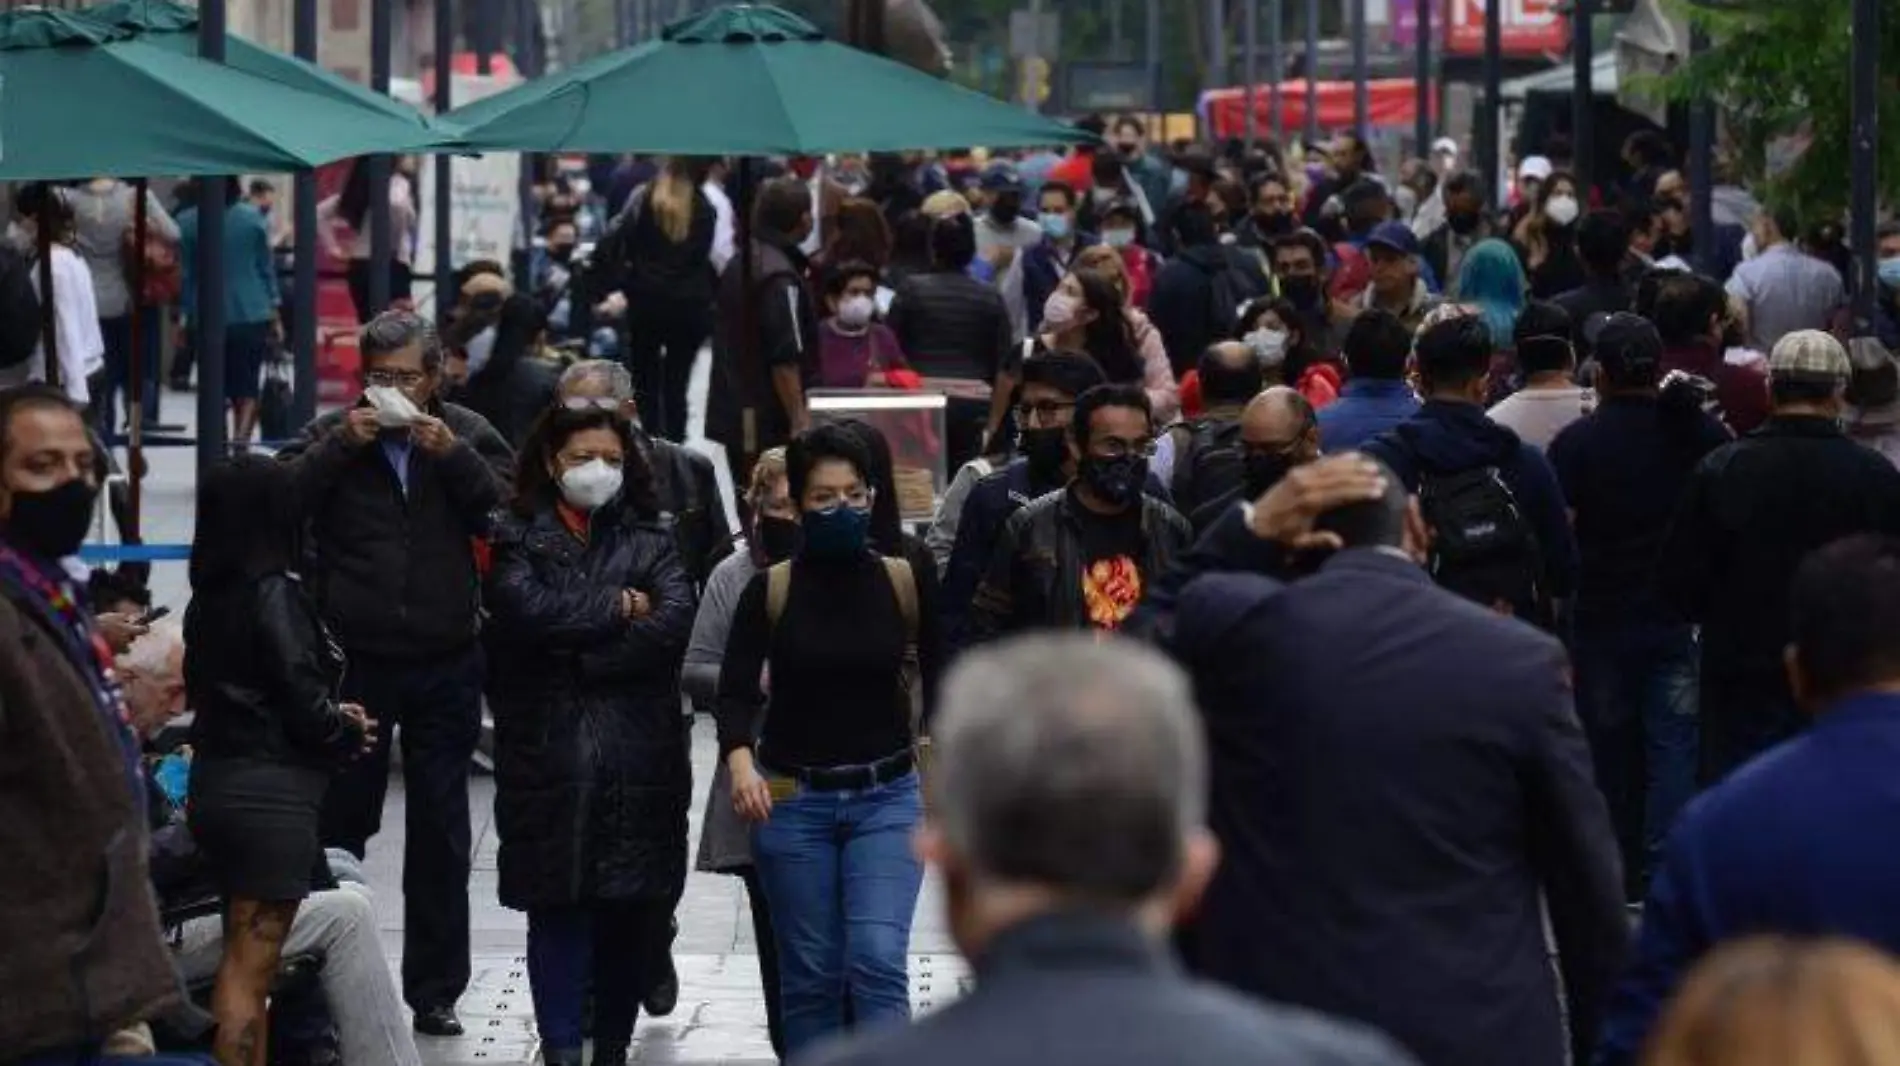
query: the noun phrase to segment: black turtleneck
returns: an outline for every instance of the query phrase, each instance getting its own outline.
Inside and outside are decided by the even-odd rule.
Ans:
[[[792,563],[787,603],[775,627],[767,616],[767,572],[756,574],[739,599],[721,673],[717,714],[721,752],[757,744],[761,763],[780,769],[862,765],[906,751],[910,741],[908,700],[899,683],[905,644],[905,626],[892,585],[878,557],[869,552],[844,562],[800,557]],[[936,582],[931,568],[911,563],[918,588],[919,655],[927,712],[939,665]],[[769,664],[769,698],[760,684],[761,670]],[[764,728],[755,733],[760,709],[766,710]]]

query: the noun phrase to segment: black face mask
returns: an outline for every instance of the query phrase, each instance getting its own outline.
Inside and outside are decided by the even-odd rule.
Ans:
[[[761,515],[755,523],[755,534],[758,538],[760,548],[768,562],[777,563],[793,557],[799,547],[801,530],[800,523],[794,520]]]
[[[1283,453],[1249,453],[1244,460],[1244,477],[1246,500],[1256,500],[1284,478],[1294,464],[1290,456]]]
[[[1453,212],[1448,215],[1448,223],[1453,232],[1462,235],[1468,235],[1478,229],[1482,220],[1481,212]]]
[[[991,206],[989,213],[992,219],[1000,225],[1011,225],[1020,217],[1021,207],[1020,201],[1012,196],[999,196]]]
[[[1278,237],[1292,232],[1294,228],[1294,221],[1291,213],[1275,212],[1264,212],[1254,214],[1255,227],[1262,235]]]
[[[1059,485],[1064,480],[1062,466],[1067,457],[1066,430],[1060,426],[1022,430],[1020,436],[1020,449],[1026,461],[1032,483],[1040,486]]]
[[[570,261],[574,252],[574,246],[568,245],[550,245],[548,250],[550,258],[557,262],[566,263]]]
[[[45,491],[12,493],[12,512],[5,522],[4,535],[14,546],[42,559],[56,560],[76,553],[84,539],[92,520],[97,491],[83,480],[75,479]]]
[[[1310,277],[1289,277],[1280,279],[1281,294],[1297,306],[1310,307],[1317,301],[1320,295],[1318,279]]]
[[[1139,500],[1146,481],[1147,471],[1147,459],[1140,456],[1123,456],[1116,458],[1084,456],[1079,465],[1079,474],[1082,480],[1093,493],[1111,506],[1122,507],[1130,506]]]

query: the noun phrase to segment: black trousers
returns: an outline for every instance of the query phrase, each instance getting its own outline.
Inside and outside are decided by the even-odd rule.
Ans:
[[[746,866],[739,873],[745,886],[757,947],[761,981],[771,1046],[780,1060],[784,1059],[778,953],[766,898],[755,867]]]
[[[373,754],[354,761],[332,781],[323,810],[322,836],[325,846],[342,848],[362,859],[369,839],[380,829],[390,767],[389,740],[399,728],[403,757],[406,841],[403,870],[405,909],[402,983],[405,1001],[416,1011],[455,1004],[469,983],[469,883],[472,847],[468,793],[470,764],[479,739],[484,660],[479,644],[440,657],[391,659],[352,650],[341,698],[362,704],[383,738]]]
[[[712,308],[694,301],[676,302],[646,302],[629,309],[627,364],[634,380],[642,421],[650,432],[675,442],[684,442],[687,429],[687,389],[695,361],[712,331]]]
[[[371,260],[352,258],[347,265],[345,278],[360,325],[365,324],[386,308],[372,308],[371,303]],[[391,301],[408,300],[412,295],[412,273],[410,265],[391,259],[389,297]]]

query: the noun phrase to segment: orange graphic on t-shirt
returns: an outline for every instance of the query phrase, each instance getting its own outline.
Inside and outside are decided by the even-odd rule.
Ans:
[[[1100,629],[1111,631],[1118,630],[1142,598],[1142,575],[1133,560],[1125,555],[1096,561],[1085,570],[1082,580],[1082,594],[1090,624]]]

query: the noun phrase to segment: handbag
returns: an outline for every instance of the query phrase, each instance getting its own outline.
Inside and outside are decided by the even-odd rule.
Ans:
[[[260,375],[258,423],[260,433],[266,441],[285,441],[295,435],[294,404],[295,370],[288,351],[280,345],[275,345],[261,366]]]

